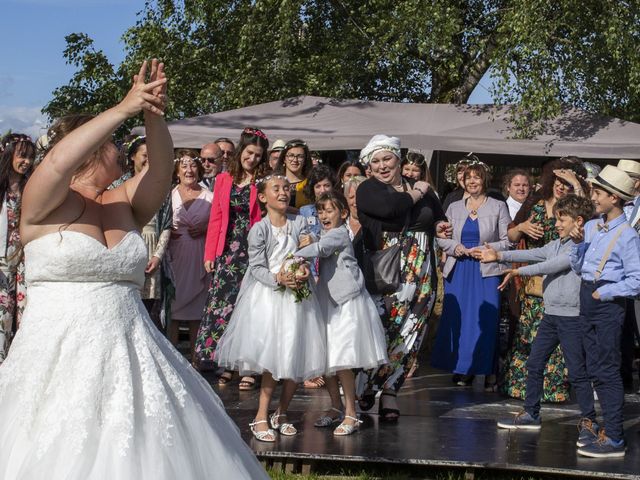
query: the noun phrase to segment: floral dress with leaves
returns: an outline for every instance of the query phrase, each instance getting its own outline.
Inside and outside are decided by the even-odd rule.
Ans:
[[[250,201],[250,186],[239,187],[234,185],[231,191],[230,200],[229,222],[223,254],[216,258],[205,308],[196,341],[196,354],[200,361],[215,361],[214,357],[216,346],[226,327],[233,311],[242,280],[248,266],[248,234],[250,227],[249,205]]]
[[[24,265],[19,230],[21,199],[21,193],[8,191],[6,195],[7,221],[7,244],[0,246],[5,256],[0,256],[0,363],[2,363],[7,355],[14,328],[18,325],[26,303],[26,285],[24,279]]]
[[[544,306],[542,297],[524,294],[524,288],[521,288],[519,294],[521,305],[521,313],[517,324],[510,356],[510,360],[504,375],[504,381],[502,385],[503,392],[514,398],[525,399],[527,374],[526,363],[531,351],[531,347],[544,313]],[[543,402],[562,402],[569,399],[569,384],[563,355],[559,345],[552,354],[547,363],[544,375]],[[559,237],[555,225],[555,218],[547,217],[544,201],[542,200],[532,207],[533,222],[541,225],[544,230],[544,236],[537,241],[526,237],[526,248],[529,249],[541,247]]]
[[[386,296],[372,296],[377,305],[386,334],[387,348],[389,363],[378,368],[364,372],[360,372],[356,382],[358,396],[367,391],[377,391],[387,388],[398,391],[404,382],[411,367],[415,361],[427,330],[427,323],[435,302],[435,292],[432,280],[434,259],[431,246],[432,242],[429,236],[423,232],[408,232],[399,239],[397,234],[388,233],[384,235],[384,248],[388,248],[399,240],[403,243],[401,258],[401,288],[399,292]]]

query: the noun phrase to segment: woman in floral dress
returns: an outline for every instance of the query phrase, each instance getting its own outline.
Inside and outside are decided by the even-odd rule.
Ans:
[[[240,285],[248,264],[247,246],[247,237],[250,227],[261,219],[261,212],[254,180],[262,175],[267,165],[268,140],[260,129],[246,128],[241,135],[240,142],[233,157],[228,166],[228,171],[217,176],[205,247],[205,269],[212,274],[207,299],[196,342],[197,367],[203,368],[208,363],[215,362],[214,354],[218,341],[225,329],[233,311]],[[239,389],[249,390],[255,387],[255,378],[248,376],[241,378]],[[219,384],[224,385],[232,379],[233,372],[224,371],[219,379]]]
[[[371,167],[372,177],[361,183],[356,192],[356,202],[364,246],[368,251],[377,251],[399,242],[403,245],[400,264],[401,284],[397,292],[382,297],[376,295],[386,335],[389,363],[376,369],[360,373],[356,381],[361,410],[368,410],[373,407],[376,393],[381,390],[379,409],[380,420],[396,421],[400,414],[395,398],[416,358],[427,329],[428,320],[435,301],[435,278],[434,273],[435,257],[431,242],[435,235],[445,237],[449,226],[439,201],[426,182],[416,182],[402,177],[400,167],[400,139],[377,134],[361,152],[360,159],[363,164]]]
[[[569,193],[584,196],[588,186],[582,177],[586,178],[586,170],[580,161],[574,157],[565,157],[547,164],[543,170],[540,181],[543,186],[525,202],[516,216],[509,233],[509,238],[513,243],[521,242],[519,248],[527,249],[538,248],[558,238],[553,215],[553,206],[556,201]],[[525,386],[527,374],[526,363],[531,351],[531,346],[544,313],[543,298],[530,291],[525,294],[525,286],[521,283],[518,290],[520,301],[520,316],[516,325],[512,346],[508,356],[509,360],[502,383],[502,391],[511,397],[524,399],[526,392]],[[542,401],[551,402],[563,402],[569,399],[567,373],[562,352],[559,345],[549,359],[545,370],[543,396]]]
[[[26,286],[24,280],[24,267],[19,230],[21,198],[27,176],[31,169],[35,159],[36,147],[28,136],[20,134],[9,134],[3,138],[0,147],[0,196],[1,202],[0,209],[0,365],[4,360],[7,354],[14,329],[19,325],[20,319],[26,303]]]

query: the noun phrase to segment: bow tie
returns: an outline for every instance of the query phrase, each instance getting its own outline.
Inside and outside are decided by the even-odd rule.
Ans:
[[[603,224],[597,224],[596,227],[598,231],[604,231],[605,233],[609,231],[609,225],[605,223],[601,223]]]

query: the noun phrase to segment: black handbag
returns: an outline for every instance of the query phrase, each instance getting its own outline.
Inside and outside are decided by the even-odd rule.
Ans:
[[[404,226],[398,237],[398,242],[384,249],[375,251],[369,251],[365,249],[363,257],[363,271],[365,282],[365,286],[370,294],[388,295],[394,293],[399,289],[401,282],[401,256],[404,243],[405,233],[408,227],[410,215],[408,215]]]
[[[366,289],[372,294],[388,295],[397,291],[400,285],[401,277],[400,273],[402,246],[401,241],[385,249],[377,251],[365,251],[363,270]]]

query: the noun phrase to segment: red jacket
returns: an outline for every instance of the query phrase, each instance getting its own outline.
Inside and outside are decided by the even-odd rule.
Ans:
[[[204,261],[213,261],[223,253],[229,223],[229,213],[231,189],[233,185],[233,179],[229,173],[225,172],[216,176],[214,189],[214,193],[206,237]],[[251,183],[250,188],[250,201],[249,205],[250,227],[261,220],[261,212],[257,196],[257,189],[255,185]]]

